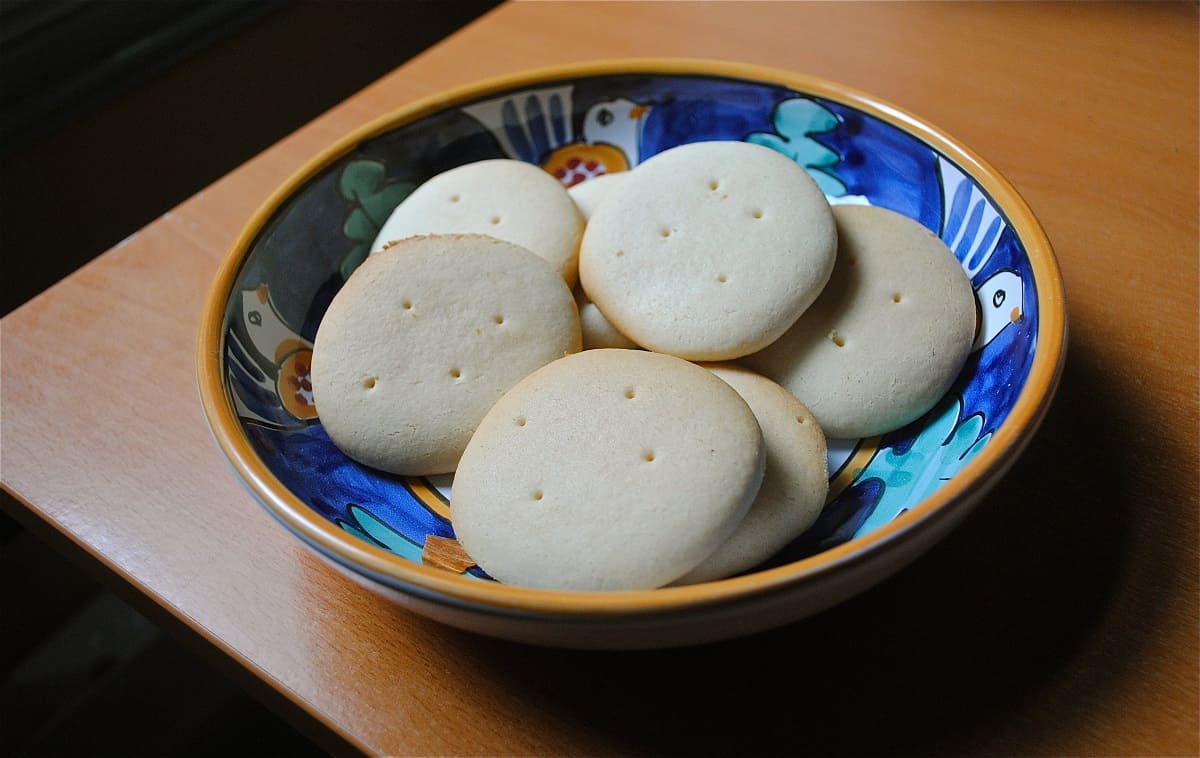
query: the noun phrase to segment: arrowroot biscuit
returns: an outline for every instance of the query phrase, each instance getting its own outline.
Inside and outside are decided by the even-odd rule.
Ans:
[[[838,225],[839,251],[834,273],[819,299],[781,339],[743,362],[781,384],[810,409],[827,435],[837,438],[860,438],[894,430],[922,416],[947,392],[969,354],[975,330],[976,308],[971,284],[958,261],[941,240],[922,225],[895,212],[876,207],[838,205],[833,212]]]
[[[637,345],[622,334],[608,321],[595,304],[590,301],[582,287],[577,285],[574,294],[579,314],[582,336],[583,350],[603,348],[636,349]]]
[[[411,193],[391,214],[374,241],[371,252],[379,252],[390,243],[410,236],[434,234],[483,234],[522,246],[550,262],[571,288],[577,281],[578,248],[585,223],[574,202],[557,180],[536,166],[515,160],[493,159],[466,164],[434,176]]]
[[[638,346],[622,334],[610,323],[600,310],[589,298],[581,286],[577,285],[574,293],[579,312],[583,341],[583,349],[610,348],[634,349]],[[602,200],[628,176],[628,171],[619,173],[603,174],[568,188],[568,194],[572,197],[586,222]]]
[[[506,393],[486,415],[462,456],[451,495],[451,517],[457,538],[480,567],[502,582],[533,587],[573,590],[636,590],[663,586],[695,567],[731,535],[759,489],[764,463],[762,436],[752,411],[733,389],[710,372],[676,357],[636,350],[592,350],[568,356],[537,370]]]
[[[828,472],[825,435],[808,409],[777,383],[747,369],[730,364],[707,364],[707,368],[737,391],[754,412],[763,434],[766,460],[764,477],[758,493],[747,514],[733,534],[711,555],[674,584],[689,584],[724,578],[754,567],[769,558],[812,525],[823,508],[828,489]]]
[[[572,198],[584,219],[588,220],[603,199],[612,191],[623,183],[624,179],[628,177],[628,172],[619,172],[602,174],[568,188],[567,192]]]
[[[554,268],[534,254],[514,244],[477,234],[412,237],[366,259],[337,294],[322,319],[315,339],[311,367],[314,401],[322,424],[336,446],[358,462],[401,475],[426,475],[453,471],[477,424],[502,394],[534,370],[581,347],[580,331],[572,294]]]
[[[629,172],[617,190],[605,196],[588,222],[580,251],[580,278],[589,297],[620,332],[647,349],[694,360],[722,360],[736,358],[763,348],[784,333],[815,299],[831,274],[836,250],[836,231],[828,202],[805,170],[775,150],[741,142],[707,142],[684,145],[658,154]]]

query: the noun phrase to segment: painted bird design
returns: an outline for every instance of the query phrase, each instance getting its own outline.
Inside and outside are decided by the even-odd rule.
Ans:
[[[312,344],[298,334],[284,322],[271,300],[267,284],[260,284],[257,288],[242,290],[241,305],[242,322],[250,344],[246,345],[233,329],[227,333],[227,353],[229,370],[235,390],[232,394],[240,417],[280,428],[303,425],[317,416],[310,378]]]
[[[489,130],[507,157],[537,164],[560,180],[567,188],[598,175],[627,170],[638,164],[640,135],[650,107],[620,96],[591,104],[584,113],[578,132],[574,126],[573,85],[530,90],[465,106],[461,110]]]

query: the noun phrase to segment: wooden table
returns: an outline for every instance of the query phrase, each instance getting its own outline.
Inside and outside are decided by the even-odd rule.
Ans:
[[[14,516],[57,546],[95,568],[156,617],[209,651],[270,702],[331,747],[392,754],[867,753],[1198,755],[1197,156],[1197,5],[515,3],[496,10],[254,158],[3,320],[3,486],[21,502]],[[201,300],[223,255],[256,205],[307,157],[382,112],[450,86],[544,64],[644,55],[736,59],[833,78],[908,108],[969,144],[1013,182],[1043,222],[1061,261],[1070,304],[1071,340],[1062,387],[1040,433],[1011,473],[967,522],[924,558],[883,585],[816,618],[757,637],[694,649],[630,654],[598,654],[526,648],[444,628],[384,602],[330,569],[269,518],[237,481],[212,443],[195,391],[193,351]]]

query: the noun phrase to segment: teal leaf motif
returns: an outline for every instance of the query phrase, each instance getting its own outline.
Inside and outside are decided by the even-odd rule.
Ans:
[[[348,279],[355,269],[365,260],[369,253],[370,249],[370,243],[357,243],[346,255],[339,267],[339,272],[343,280]]]
[[[380,520],[369,511],[351,503],[347,508],[348,520],[337,519],[336,524],[346,532],[376,546],[417,563],[421,563],[422,547],[415,544]]]
[[[391,213],[415,188],[414,184],[406,182],[386,183],[384,164],[374,160],[357,160],[349,163],[344,167],[338,181],[338,191],[343,198],[356,204],[344,221],[342,230],[345,237],[356,243],[344,258],[339,268],[342,278],[346,279],[365,260],[380,229]]]
[[[744,141],[770,148],[788,157],[806,169],[826,196],[837,197],[847,194],[845,184],[833,174],[832,169],[840,160],[840,156],[812,136],[833,130],[839,123],[835,114],[813,101],[805,98],[794,98],[783,101],[776,106],[773,116],[773,123],[776,133],[756,132],[748,134]]]
[[[981,436],[983,418],[977,414],[961,420],[962,404],[960,399],[951,394],[929,414],[929,421],[907,450],[897,453],[895,448],[889,448],[874,457],[861,473],[858,480],[876,477],[884,483],[884,489],[880,499],[871,515],[857,531],[856,536],[864,535],[889,522],[906,510],[914,506],[952,477],[980,452],[990,439],[991,433]]]
[[[378,234],[379,225],[373,222],[361,207],[356,207],[348,214],[343,225],[343,232],[348,238],[363,241],[374,240],[374,236]]]

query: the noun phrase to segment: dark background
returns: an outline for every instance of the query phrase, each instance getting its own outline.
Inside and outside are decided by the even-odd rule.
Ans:
[[[5,315],[271,144],[498,4],[498,0],[305,0],[0,0],[0,313]],[[102,579],[87,574],[6,515],[0,514],[0,723],[0,755],[319,755],[340,745],[316,745],[266,709],[204,659],[105,589]],[[19,516],[21,506],[0,492],[0,511]]]

